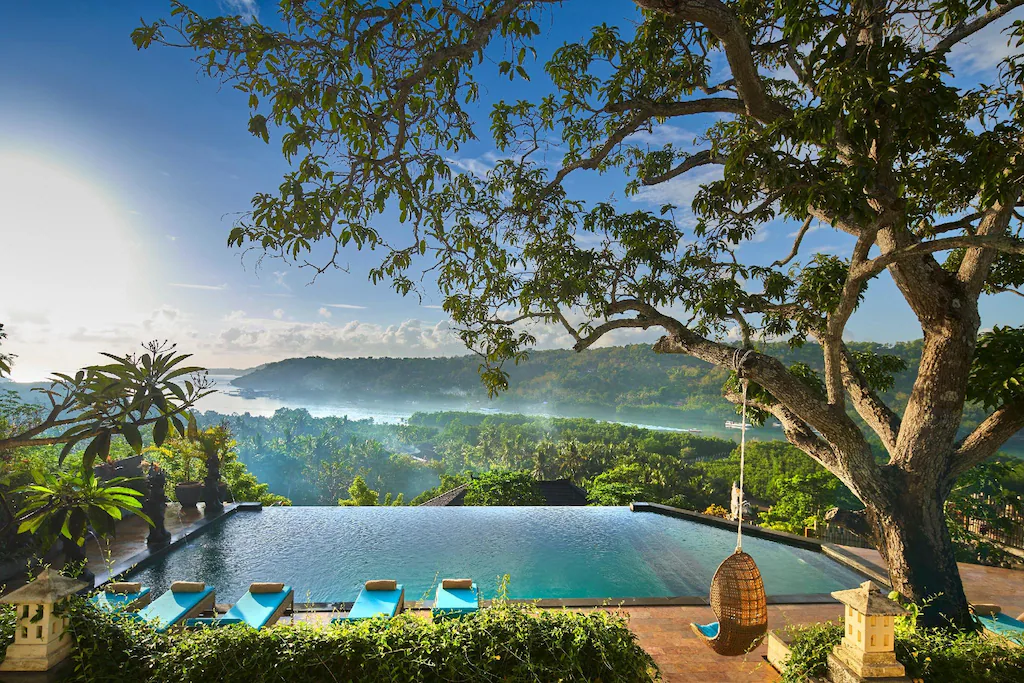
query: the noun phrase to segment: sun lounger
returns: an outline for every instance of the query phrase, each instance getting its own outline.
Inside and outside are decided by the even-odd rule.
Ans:
[[[147,587],[142,587],[140,583],[112,582],[106,584],[101,592],[94,594],[90,599],[93,605],[104,611],[110,612],[133,611],[144,607],[151,602],[151,589]]]
[[[475,612],[479,609],[479,597],[476,584],[469,579],[444,579],[438,587],[432,613],[433,619],[438,619],[461,616]]]
[[[294,606],[294,593],[292,587],[279,583],[252,583],[248,591],[222,616],[213,618],[191,618],[186,621],[187,627],[210,626],[221,626],[239,623],[244,623],[256,629],[272,625]]]
[[[331,621],[338,622],[365,619],[379,616],[393,617],[404,609],[404,586],[393,580],[375,580],[367,581],[348,614]]]
[[[138,619],[151,623],[160,633],[181,625],[186,619],[196,617],[203,612],[213,610],[215,601],[214,587],[207,587],[204,583],[192,582],[174,582],[168,591],[136,613]]]
[[[1020,621],[1000,612],[988,616],[976,615],[977,618],[988,633],[1013,641],[1020,644],[1024,644],[1024,622]]]

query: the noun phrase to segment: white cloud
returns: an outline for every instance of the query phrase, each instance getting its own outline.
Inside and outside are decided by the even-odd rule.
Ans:
[[[272,314],[275,319],[282,319],[284,316],[285,312],[282,308],[278,308],[273,310]]]
[[[373,355],[416,356],[456,355],[467,352],[460,339],[453,333],[447,321],[432,324],[412,319],[390,326],[354,321],[338,326],[325,322],[305,323],[243,318],[235,316],[228,327],[221,330],[215,344],[217,352],[234,355],[256,356],[275,359],[298,355],[322,355],[346,357]]]
[[[331,308],[345,309],[362,310],[367,308],[366,306],[350,304],[345,304],[338,303],[334,304],[322,304],[326,307]]]
[[[321,307],[318,312],[320,316],[328,319],[332,317],[332,313],[329,309],[325,307]]]
[[[814,221],[808,228],[805,234],[806,235],[819,231],[823,228],[823,224],[819,221]],[[788,233],[788,237],[796,238],[800,231],[799,228],[792,232]]]
[[[1010,43],[1008,34],[1003,32],[1010,27],[1015,17],[1011,15],[991,24],[961,43],[957,44],[950,52],[949,60],[955,68],[970,73],[976,73],[994,68],[1008,56],[1019,53],[1019,49]]]
[[[765,226],[761,225],[757,227],[754,235],[749,240],[750,243],[759,244],[765,242],[770,237],[771,233]]]
[[[689,147],[693,145],[697,136],[692,132],[679,127],[668,124],[654,125],[651,131],[642,130],[627,137],[624,141],[630,143],[647,144],[659,147],[670,143],[675,147]]]
[[[722,169],[715,167],[710,168],[699,168],[660,184],[641,188],[633,200],[655,205],[672,204],[682,208],[689,209],[696,194],[702,185],[721,179],[722,175]]]
[[[214,291],[226,290],[227,286],[226,284],[216,285],[208,285],[188,283],[169,283],[169,286],[181,288]]]
[[[489,172],[493,169],[493,165],[488,164],[482,161],[478,158],[447,158],[446,161],[451,165],[461,171],[466,172],[481,178],[485,178]]]
[[[290,287],[285,283],[285,279],[288,274],[288,271],[273,271],[272,274],[274,278],[274,283],[279,286],[287,290],[290,290]]]
[[[421,307],[428,309],[442,310],[443,308],[442,306],[438,305],[424,305]]]
[[[242,16],[246,21],[251,22],[259,18],[259,10],[257,0],[220,0],[219,3],[224,11],[237,15]]]

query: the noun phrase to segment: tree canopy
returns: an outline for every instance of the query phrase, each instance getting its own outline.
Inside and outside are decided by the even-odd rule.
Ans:
[[[868,506],[897,588],[916,600],[939,594],[925,613],[970,622],[940,505],[958,476],[991,455],[1024,424],[1024,397],[1015,381],[1024,351],[1022,331],[999,327],[986,335],[978,355],[979,297],[1024,284],[1022,227],[1024,58],[1010,50],[990,83],[958,79],[949,56],[953,48],[1019,8],[1024,0],[779,2],[646,0],[624,5],[624,27],[603,24],[546,56],[541,73],[533,59],[541,21],[558,21],[558,3],[528,0],[442,2],[280,1],[280,27],[233,17],[206,18],[174,0],[170,18],[141,25],[132,36],[140,49],[158,43],[194,48],[202,70],[249,95],[249,131],[268,142],[274,134],[291,166],[277,192],[260,192],[229,235],[229,243],[285,257],[322,273],[348,249],[374,249],[384,256],[369,276],[404,293],[421,292],[421,271],[429,271],[464,342],[481,355],[483,379],[493,391],[508,386],[502,362],[522,360],[536,340],[534,323],[561,326],[581,351],[619,329],[663,329],[657,351],[686,354],[741,373],[752,382],[753,407],[781,421],[789,440],[840,478]],[[843,336],[871,281],[886,270],[920,324],[924,339],[918,377],[901,415],[879,397],[894,368],[884,359],[853,355]],[[530,98],[495,102],[486,125],[499,160],[486,174],[459,172],[450,159],[486,128],[472,116],[487,58],[514,82],[535,78]],[[615,200],[585,201],[570,179],[597,173],[619,180],[626,195],[703,173],[687,221],[673,205],[649,211]],[[741,353],[724,339],[735,330],[744,350],[765,339],[817,340],[824,356],[821,376],[761,352]],[[770,262],[748,248],[766,223],[781,218],[800,226],[789,256]],[[849,237],[846,254],[801,253],[802,237],[819,224]],[[700,129],[695,147],[653,143],[640,134],[679,120]],[[994,396],[991,414],[962,441],[958,433],[967,394]],[[891,456],[887,464],[877,464],[864,432],[846,411],[850,404]],[[376,226],[392,210],[406,229],[384,231]],[[1024,24],[1016,20],[1002,38],[1020,47]],[[312,248],[324,242],[329,255],[318,260]],[[740,399],[734,382],[726,396]]]

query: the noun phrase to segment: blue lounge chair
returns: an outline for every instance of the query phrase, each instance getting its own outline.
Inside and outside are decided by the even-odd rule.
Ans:
[[[987,632],[1019,643],[1024,644],[1024,622],[1020,621],[1000,612],[988,616],[980,615],[976,617],[981,623]]]
[[[379,616],[393,617],[404,609],[404,586],[393,580],[376,580],[367,582],[359,594],[352,608],[347,615],[331,620],[334,622],[338,622],[371,618]]]
[[[214,627],[240,623],[244,623],[256,629],[272,625],[289,610],[294,608],[294,593],[292,587],[283,584],[261,583],[252,583],[248,591],[221,617],[209,618],[191,618],[186,621],[186,627],[210,626]]]
[[[439,619],[462,616],[479,610],[479,597],[476,584],[469,579],[444,579],[438,587],[432,613],[433,619]]]
[[[144,607],[151,602],[151,588],[143,587],[138,583],[111,582],[105,585],[102,591],[91,596],[90,600],[92,604],[103,611],[112,612],[132,611]]]
[[[201,583],[175,582],[168,591],[138,612],[133,614],[138,618],[153,625],[158,632],[164,632],[183,624],[184,620],[214,609],[215,595],[213,587],[208,587]]]

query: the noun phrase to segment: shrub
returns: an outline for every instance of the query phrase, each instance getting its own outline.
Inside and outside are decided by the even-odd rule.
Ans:
[[[71,627],[78,644],[74,654],[75,668],[71,681],[204,682],[214,680],[226,683],[380,681],[602,681],[606,683],[631,683],[659,678],[652,659],[640,648],[622,617],[604,612],[532,611],[524,606],[501,603],[466,618],[432,623],[408,613],[392,620],[376,619],[319,628],[303,624],[283,625],[258,631],[241,625],[163,635],[138,622],[102,614],[83,601],[77,601],[72,609]]]
[[[831,622],[803,627],[793,628],[789,631],[795,635],[790,647],[791,654],[781,680],[785,683],[798,683],[814,677],[823,676],[827,670],[827,656],[841,640],[843,636],[843,625]]]
[[[0,662],[4,661],[7,647],[13,642],[15,633],[15,611],[12,605],[0,605]]]
[[[531,506],[544,505],[545,501],[540,493],[533,474],[527,470],[513,471],[493,470],[482,473],[469,483],[464,500],[465,506]]]
[[[896,658],[905,665],[907,676],[925,683],[1013,683],[1020,680],[1020,673],[1024,668],[1024,649],[998,640],[986,638],[979,633],[958,631],[917,628],[906,619],[898,621],[895,643]],[[827,668],[827,655],[842,640],[843,630],[841,625],[832,622],[794,629],[795,637],[791,645],[791,656],[781,680],[787,683],[806,681],[810,677],[824,675]]]

